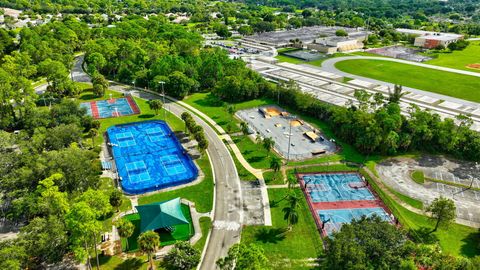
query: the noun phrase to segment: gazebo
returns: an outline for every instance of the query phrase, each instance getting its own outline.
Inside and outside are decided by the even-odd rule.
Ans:
[[[181,208],[181,203],[180,198],[176,198],[167,201],[159,202],[148,204],[136,206],[136,208],[140,216],[141,223],[140,224],[140,232],[144,232],[150,230],[155,230],[164,228],[167,229],[171,228],[173,226],[183,224],[189,224],[188,220],[184,215]]]

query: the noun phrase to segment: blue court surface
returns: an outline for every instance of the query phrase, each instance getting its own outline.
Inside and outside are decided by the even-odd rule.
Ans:
[[[307,190],[313,202],[332,202],[341,201],[364,200],[375,200],[375,197],[367,187],[365,181],[363,181],[357,173],[324,173],[320,174],[309,174],[302,176]]]
[[[121,184],[125,192],[133,194],[138,194],[187,183],[193,181],[198,175],[198,170],[193,162],[166,123],[162,121],[147,121],[120,125],[108,128],[107,132],[112,148],[117,170],[121,180]]]
[[[388,221],[392,220],[383,208],[377,207],[379,208],[360,208],[340,209],[318,210],[317,212],[320,218],[321,222],[325,224],[324,229],[329,236],[334,232],[339,231],[342,225],[346,223],[350,223],[354,219],[359,219],[363,216],[369,217],[373,215],[377,215],[383,220]]]
[[[101,100],[90,102],[85,102],[80,104],[81,107],[86,108],[87,114],[97,119],[100,118],[105,118],[121,116],[130,115],[138,113],[135,108],[132,108],[132,105],[135,106],[133,99],[129,101],[128,98],[114,98],[116,99]]]

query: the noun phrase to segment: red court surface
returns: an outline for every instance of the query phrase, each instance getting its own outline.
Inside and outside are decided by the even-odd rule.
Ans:
[[[96,119],[100,118],[99,111],[97,105],[98,104],[94,101],[90,102],[90,104],[92,113],[92,117]]]
[[[325,172],[321,173],[313,173],[295,174],[300,184],[302,190],[307,200],[311,213],[313,216],[318,229],[322,237],[328,237],[328,233],[324,227],[318,213],[319,210],[342,209],[348,209],[371,208],[382,208],[388,215],[392,215],[392,213],[383,202],[379,197],[371,188],[367,182],[365,182],[364,188],[368,189],[374,196],[374,200],[350,200],[344,201],[322,202],[313,202],[311,197],[308,191],[305,186],[305,183],[302,177],[308,175],[331,174],[351,174],[356,172]]]
[[[137,104],[129,94],[127,97],[126,97],[129,104],[133,111],[133,114],[139,114],[140,112],[140,110]]]

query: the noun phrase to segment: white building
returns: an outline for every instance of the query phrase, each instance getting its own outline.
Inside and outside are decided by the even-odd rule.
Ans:
[[[447,47],[451,43],[457,42],[459,40],[463,39],[463,35],[452,33],[447,33],[427,31],[418,30],[410,29],[404,29],[398,28],[400,29],[396,29],[397,32],[416,36],[414,43],[414,46],[422,47],[424,48],[431,49],[435,48],[439,46]]]

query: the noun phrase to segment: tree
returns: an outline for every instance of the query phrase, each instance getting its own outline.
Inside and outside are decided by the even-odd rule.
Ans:
[[[134,233],[135,227],[132,222],[123,218],[119,218],[114,224],[116,226],[119,236],[126,239],[126,250],[128,251],[129,248],[128,243],[128,238]]]
[[[398,229],[387,221],[383,221],[380,217],[374,215],[368,218],[364,216],[357,220],[353,220],[350,224],[343,224],[340,231],[333,233],[332,237],[327,239],[329,247],[326,254],[326,269],[398,269],[403,257],[405,259],[404,248],[407,238],[404,232]]]
[[[175,71],[169,75],[165,86],[167,93],[179,99],[183,99],[187,95],[194,92],[198,89],[199,85],[197,81],[187,76],[183,73],[179,71]]]
[[[243,121],[240,124],[240,126],[241,130],[244,135],[248,135],[249,133],[249,128],[247,123]]]
[[[435,221],[435,226],[431,233],[437,231],[438,227],[441,226],[447,227],[451,223],[453,222],[456,216],[456,208],[454,202],[450,199],[440,196],[442,197],[435,198],[431,204],[426,208],[426,212],[431,213],[431,219]]]
[[[273,139],[269,137],[270,138],[265,138],[262,143],[263,146],[266,151],[267,149],[268,154],[267,155],[271,154],[270,153],[270,152],[275,144],[274,140]]]
[[[110,205],[116,209],[116,212],[120,211],[119,210],[119,208],[122,204],[122,192],[117,189],[115,189],[110,193],[109,200]]]
[[[347,37],[348,35],[348,33],[343,29],[340,29],[336,30],[335,34],[336,36]]]
[[[284,212],[284,218],[287,222],[289,230],[291,230],[293,225],[297,223],[298,223],[298,212],[297,210],[299,206],[299,199],[297,195],[294,191],[290,191],[287,195],[286,199],[288,203],[288,205],[281,210]]]
[[[93,93],[98,97],[103,97],[105,94],[109,86],[109,83],[102,74],[101,74],[97,72],[93,74],[91,81],[92,81],[93,89]]]
[[[155,111],[155,115],[158,115],[158,111],[162,109],[163,105],[163,104],[160,100],[156,99],[152,100],[150,100],[149,99],[148,104],[150,108],[150,109]]]
[[[218,23],[214,25],[214,27],[215,33],[219,36],[223,38],[227,38],[233,35],[232,34],[229,30],[228,27],[229,26],[222,24]]]
[[[16,241],[10,240],[5,240],[0,242],[0,269],[25,269],[25,263],[29,256],[25,253],[25,248]]]
[[[240,34],[245,36],[246,35],[251,35],[253,34],[253,30],[251,26],[245,25],[241,25],[243,26],[240,26],[237,30]]]
[[[160,245],[160,238],[159,236],[156,232],[152,231],[146,231],[139,235],[138,240],[137,240],[139,248],[142,252],[147,254],[148,258],[150,264],[149,269],[153,269],[153,260],[152,253],[154,253]]]
[[[196,267],[200,261],[200,252],[196,248],[192,247],[190,243],[186,241],[182,241],[176,243],[174,248],[166,255],[164,259],[164,263],[167,269],[178,270],[188,270],[196,268]]]
[[[68,243],[69,241],[66,229],[62,219],[56,216],[50,216],[46,218],[40,217],[33,218],[27,226],[23,227],[19,236],[27,253],[31,257],[33,257],[34,265],[39,265],[42,263],[55,263],[61,261],[68,250]]]
[[[230,248],[226,257],[219,259],[216,263],[218,267],[222,270],[263,270],[270,269],[268,260],[264,253],[262,248],[254,244],[235,244]]]
[[[293,189],[298,183],[297,178],[293,175],[289,175],[287,178],[287,182],[288,188],[289,190],[293,190]]]
[[[274,178],[275,180],[278,171],[280,170],[282,165],[282,161],[279,157],[273,156],[270,160],[270,170],[271,168],[274,172]]]
[[[406,94],[402,92],[403,89],[401,85],[396,85],[395,83],[394,87],[394,91],[393,92],[389,92],[389,98],[388,98],[390,103],[399,103],[401,98]]]
[[[86,260],[87,269],[91,269],[90,256],[89,248],[92,238],[94,243],[96,247],[97,238],[95,237],[103,228],[102,224],[97,219],[96,211],[89,207],[87,203],[83,201],[78,202],[73,204],[69,212],[65,217],[67,227],[71,234],[70,239],[73,242],[74,246],[73,250],[77,258],[81,260]]]
[[[91,139],[92,141],[92,147],[95,147],[95,137],[98,136],[98,132],[99,133],[97,129],[93,128],[89,130],[88,135]]]

